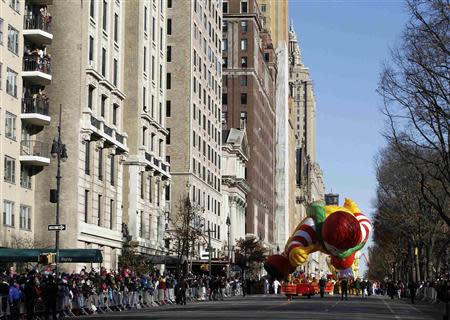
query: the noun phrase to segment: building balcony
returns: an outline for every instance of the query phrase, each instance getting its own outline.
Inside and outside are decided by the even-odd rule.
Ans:
[[[155,175],[160,175],[164,179],[162,180],[170,179],[170,175],[169,164],[163,161],[152,153],[150,153],[146,151],[144,151],[144,157],[149,168],[153,170]]]
[[[42,58],[36,55],[27,55],[29,56],[24,56],[23,61],[23,69],[22,76],[23,80],[36,85],[47,85],[51,83],[52,76],[51,75],[51,66],[50,59],[46,57]]]
[[[21,140],[21,145],[20,162],[27,165],[34,166],[46,166],[50,164],[49,144],[44,142],[33,140]]]
[[[39,46],[51,44],[53,39],[53,36],[50,31],[51,18],[44,16],[40,14],[26,14],[24,17],[24,28],[23,33],[25,41],[35,44]]]
[[[23,98],[22,101],[22,112],[20,116],[22,120],[37,126],[45,126],[50,124],[51,119],[49,115],[49,102],[43,99]]]
[[[115,146],[119,153],[127,153],[128,151],[126,136],[118,132],[116,128],[108,126],[103,119],[96,118],[91,112],[83,112],[83,127],[84,131],[94,136],[93,140],[100,139],[104,139],[106,145]]]

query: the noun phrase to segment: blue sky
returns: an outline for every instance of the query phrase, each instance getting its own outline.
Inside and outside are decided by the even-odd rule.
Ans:
[[[389,48],[394,46],[399,39],[407,18],[404,2],[396,0],[387,1],[377,0],[340,1],[334,0],[289,0],[289,10],[298,38],[304,64],[310,68],[315,90],[317,109],[317,150],[318,160],[324,174],[326,192],[332,191],[340,194],[342,203],[344,197],[351,197],[358,203],[362,211],[370,215],[374,210],[372,204],[375,194],[376,183],[374,165],[374,158],[384,143],[381,133],[384,126],[384,120],[378,109],[382,102],[376,91],[379,75],[383,61],[389,58]]]

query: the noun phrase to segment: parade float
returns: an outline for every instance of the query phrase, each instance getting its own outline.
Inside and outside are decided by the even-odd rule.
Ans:
[[[372,228],[371,223],[352,200],[346,198],[343,206],[333,205],[326,205],[322,201],[312,203],[307,210],[307,217],[301,221],[287,242],[283,253],[269,256],[264,266],[269,275],[279,279],[287,279],[282,289],[287,296],[300,295],[310,296],[318,292],[318,284],[306,277],[300,278],[291,276],[297,267],[306,263],[310,254],[319,251],[328,255],[328,263],[333,275],[332,278],[339,279],[344,277],[353,279],[359,268],[359,252],[367,242]],[[327,281],[328,292],[332,292],[333,281]]]

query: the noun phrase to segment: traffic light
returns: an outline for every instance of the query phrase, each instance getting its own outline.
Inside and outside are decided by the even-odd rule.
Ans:
[[[54,264],[56,261],[56,254],[54,253],[43,253],[39,255],[39,263],[43,265],[47,265]]]

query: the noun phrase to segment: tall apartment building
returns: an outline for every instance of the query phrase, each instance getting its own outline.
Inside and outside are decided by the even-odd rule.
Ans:
[[[124,163],[123,207],[124,213],[124,221],[127,225],[130,236],[138,244],[137,249],[142,253],[159,254],[164,251],[164,238],[166,215],[170,210],[169,203],[170,191],[169,186],[170,178],[168,158],[166,154],[166,142],[170,143],[168,132],[166,128],[166,115],[171,116],[171,103],[166,104],[166,87],[170,85],[170,77],[166,79],[166,60],[170,59],[170,52],[166,50],[165,33],[170,30],[166,18],[167,1],[143,0],[124,0],[126,25],[125,32],[125,51],[126,67],[124,71],[124,87],[127,97],[124,103],[123,122],[128,138],[129,155]]]
[[[46,87],[52,80],[50,57],[47,50],[53,39],[51,19],[46,4],[52,1],[27,1],[10,0],[0,2],[0,155],[2,163],[0,167],[3,178],[0,184],[0,199],[3,211],[0,226],[0,247],[32,247],[34,243],[34,235],[38,233],[42,222],[37,215],[40,199],[34,196],[39,187],[35,180],[47,172],[50,161],[50,140],[40,138],[39,133],[47,130],[51,120],[49,113],[57,105],[49,103]]]
[[[295,201],[295,181],[295,166],[291,166],[295,159],[295,144],[290,143],[291,138],[295,131],[292,126],[292,114],[289,103],[289,70],[288,47],[288,0],[259,0],[259,6],[264,18],[264,24],[272,36],[276,54],[277,73],[275,94],[276,98],[276,136],[275,195],[275,242],[278,247],[283,247],[291,234],[291,230],[297,226],[290,223],[295,217],[294,211],[292,211],[292,205]]]
[[[222,117],[225,128],[246,128],[249,146],[249,159],[247,167],[247,178],[251,191],[247,196],[246,219],[246,233],[255,235],[261,239],[269,246],[274,241],[275,171],[275,87],[276,69],[274,64],[275,54],[269,33],[263,28],[262,17],[258,4],[255,0],[244,1],[232,0],[223,2],[223,13],[224,17],[223,30],[223,75]]]
[[[124,109],[124,53],[125,1],[104,0],[100,1],[55,1],[49,8],[53,15],[52,28],[54,39],[51,50],[53,83],[47,91],[53,106],[62,105],[62,140],[67,145],[68,160],[62,164],[61,205],[61,213],[60,222],[66,224],[67,228],[61,235],[61,248],[89,248],[102,250],[104,261],[102,265],[108,268],[116,266],[123,242],[122,232],[123,200],[122,164],[128,151],[123,121]],[[35,237],[42,242],[52,240],[54,236],[47,231],[47,224],[55,221],[55,205],[49,203],[49,188],[55,186],[56,163],[52,162],[51,166],[42,174],[38,175],[36,193],[37,207],[41,219],[36,226]],[[56,121],[52,121],[50,129],[43,132],[42,138],[50,142],[56,134]],[[53,107],[49,109],[51,117],[57,120],[58,108]],[[77,266],[65,265],[68,270]]]
[[[324,199],[324,189],[323,174],[317,161],[316,152],[316,105],[312,81],[310,77],[309,70],[302,62],[301,53],[298,43],[296,34],[291,24],[289,32],[289,68],[290,72],[289,81],[289,89],[291,98],[294,102],[294,106],[296,113],[296,134],[297,138],[296,145],[296,201],[297,207],[296,213],[302,218],[306,217],[306,208],[311,202]],[[324,254],[316,253],[311,256],[308,262],[304,267],[304,271],[317,275],[322,274],[328,269],[326,263]]]
[[[205,231],[210,230],[212,241],[213,257],[219,256],[219,250],[223,253],[226,249],[220,240],[226,232],[224,227],[226,219],[221,212],[222,205],[220,164],[221,160],[221,99],[222,89],[221,58],[222,28],[221,0],[194,0],[192,1],[169,1],[167,11],[167,103],[167,129],[169,133],[167,141],[167,154],[170,159],[172,181],[171,200],[171,219],[175,219],[182,199],[188,196],[194,205],[203,209],[198,213],[204,220],[203,224]]]

